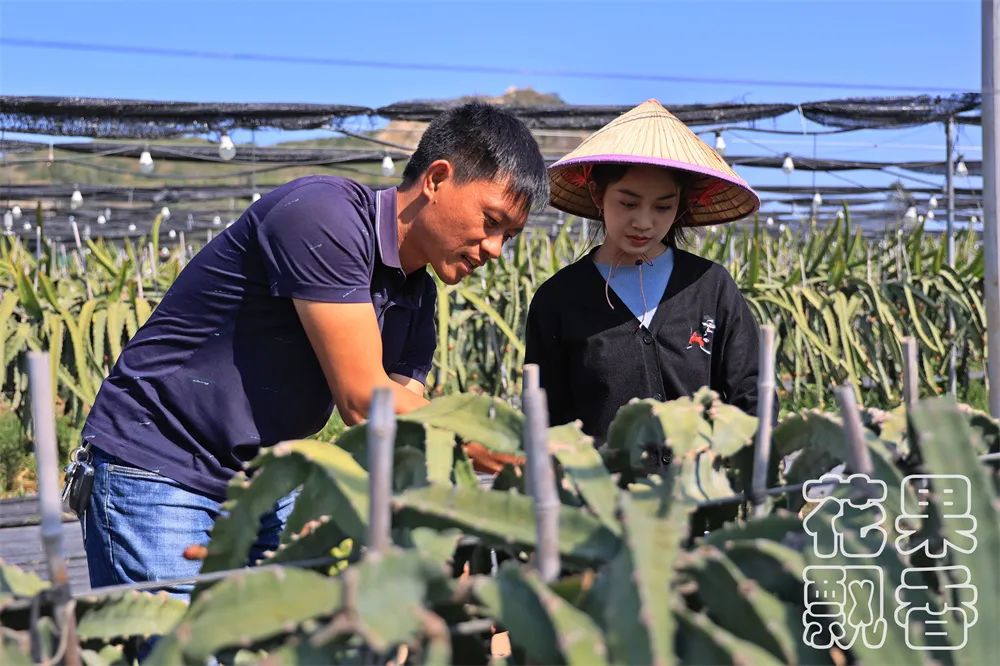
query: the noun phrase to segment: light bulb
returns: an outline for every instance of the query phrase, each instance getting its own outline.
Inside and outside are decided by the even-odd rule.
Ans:
[[[127,228],[129,232],[135,232],[137,227],[134,223],[130,223]]]
[[[70,197],[70,207],[75,210],[77,208],[82,204],[83,200],[82,194],[77,185]]]
[[[766,220],[766,224],[769,226],[773,226],[774,222],[774,221],[773,217],[768,216]]]
[[[168,233],[168,238],[172,239],[176,238],[177,234],[175,230],[174,229],[170,229]]]
[[[106,219],[105,215],[99,215],[97,218],[97,224],[102,225],[106,224],[107,219]]]
[[[903,216],[906,220],[911,222],[916,220],[918,216],[916,207],[910,206],[906,211]]]
[[[19,205],[12,206],[11,213],[14,220],[20,219],[22,215],[22,210]]]
[[[149,174],[153,172],[155,168],[155,165],[150,153],[148,150],[143,150],[139,158],[139,171],[144,174]]]
[[[720,155],[724,155],[727,146],[723,136],[721,132],[716,132],[715,145],[714,144],[715,149]]]
[[[815,206],[819,206],[823,204],[823,200],[819,192],[818,191],[813,194],[812,202]]]
[[[918,215],[917,219],[918,223],[923,223],[925,219],[926,218],[922,215]],[[899,235],[902,235],[902,231],[901,232],[900,230]]]
[[[955,174],[961,177],[966,177],[969,175],[969,171],[964,159],[960,157],[956,165],[955,170]]]
[[[838,210],[836,215],[836,219],[841,220],[844,218],[844,214],[843,210]]]
[[[105,208],[104,215],[105,219],[110,219],[112,215],[111,213],[111,209],[109,208]]]
[[[165,220],[170,218],[171,217],[171,213],[168,207],[164,205],[161,209],[160,213],[161,217]]]
[[[217,226],[221,225],[221,217],[217,215],[215,216],[214,216],[212,220],[212,225]]]
[[[3,223],[6,230],[8,231],[12,228],[14,219],[12,213],[9,211],[4,213],[3,218]]]
[[[261,194],[258,192],[254,192],[251,198],[252,203],[254,203],[261,199]]]
[[[381,172],[383,176],[389,177],[395,175],[395,167],[394,162],[390,156],[387,154],[382,158],[381,168]]]
[[[938,201],[936,196],[932,195],[928,201],[928,205],[930,209],[934,209],[938,207]]]
[[[933,210],[928,210],[926,217],[927,220],[932,220],[935,218],[935,214]]]
[[[979,219],[977,216],[973,215],[970,219],[970,224],[975,225],[979,223]]]
[[[236,148],[232,140],[227,133],[223,133],[220,139],[218,153],[221,159],[228,161],[233,159],[237,153]]]
[[[32,226],[30,222],[25,222],[22,227],[24,231],[30,231],[32,227]]]
[[[782,171],[787,175],[791,174],[794,171],[795,167],[794,163],[790,155],[786,154],[783,161],[782,166]]]

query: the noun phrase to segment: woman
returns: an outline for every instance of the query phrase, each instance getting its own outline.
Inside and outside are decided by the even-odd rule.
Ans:
[[[602,440],[618,409],[632,398],[675,399],[709,385],[727,402],[756,415],[758,328],[731,275],[722,266],[677,248],[684,228],[729,222],[750,216],[759,208],[759,198],[724,160],[654,99],[627,112],[587,138],[578,148],[550,167],[551,205],[563,211],[603,222],[605,241],[583,258],[559,271],[539,288],[531,304],[527,321],[526,362],[539,364],[553,425],[581,419],[584,431]]]

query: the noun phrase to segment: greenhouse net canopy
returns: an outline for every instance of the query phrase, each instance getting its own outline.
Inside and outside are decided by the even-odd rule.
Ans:
[[[0,130],[66,136],[151,139],[229,131],[237,128],[297,130],[336,126],[351,117],[365,116],[399,120],[425,121],[467,100],[402,102],[379,108],[349,105],[270,103],[205,103],[72,97],[0,96]],[[799,104],[782,103],[760,104],[667,104],[668,108],[688,125],[700,126],[753,121],[777,117],[796,110],[813,122],[843,130],[872,129],[942,122],[954,116],[959,122],[979,123],[979,115],[962,115],[979,109],[982,95],[973,92],[944,96],[850,98]],[[632,107],[628,106],[559,105],[504,106],[534,129],[595,130]]]

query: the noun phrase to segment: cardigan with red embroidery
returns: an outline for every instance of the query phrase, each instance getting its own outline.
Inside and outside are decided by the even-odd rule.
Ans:
[[[613,290],[605,290],[605,281],[593,264],[594,251],[558,272],[539,287],[528,309],[525,362],[539,364],[541,384],[547,394],[550,424],[556,425],[580,419],[585,432],[602,441],[618,409],[632,398],[675,399],[707,386],[718,392],[723,400],[757,416],[758,325],[731,275],[720,265],[675,247],[673,271],[649,327],[643,327]]]

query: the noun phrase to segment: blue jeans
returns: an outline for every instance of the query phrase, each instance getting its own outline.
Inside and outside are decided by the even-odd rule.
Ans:
[[[92,447],[93,464],[95,471],[92,493],[84,515],[81,519],[91,585],[95,587],[191,577],[199,573],[202,561],[184,559],[183,552],[189,545],[207,545],[215,519],[221,514],[222,498],[208,495],[153,472],[143,470]],[[261,518],[257,539],[249,553],[247,564],[251,565],[262,557],[265,551],[277,549],[281,531],[293,508],[298,491],[294,491],[278,501],[271,510]],[[190,583],[161,587],[176,598],[188,599],[194,586]]]

